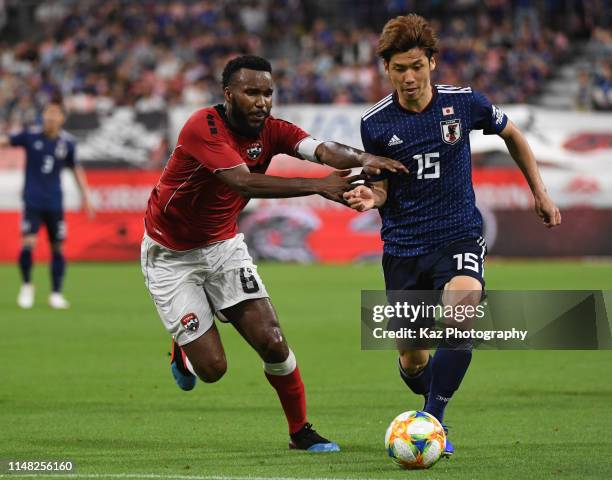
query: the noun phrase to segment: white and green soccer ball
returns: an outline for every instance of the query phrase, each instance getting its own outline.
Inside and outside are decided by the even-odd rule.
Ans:
[[[385,447],[393,462],[405,469],[421,469],[430,468],[438,461],[446,446],[446,436],[443,428],[439,421],[429,413],[421,411],[407,411],[397,416],[388,427],[385,437]]]

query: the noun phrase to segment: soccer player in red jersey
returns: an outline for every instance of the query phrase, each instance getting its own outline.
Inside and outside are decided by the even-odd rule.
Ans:
[[[362,166],[367,173],[408,171],[399,162],[373,155],[333,142],[319,142],[293,124],[270,116],[273,88],[270,63],[261,57],[242,56],[229,61],[223,72],[224,104],[202,109],[193,114],[180,132],[177,144],[165,169],[150,196],[145,218],[145,235],[142,243],[141,264],[146,284],[165,327],[173,337],[172,372],[180,388],[187,390],[194,388],[197,376],[204,382],[216,382],[224,375],[227,365],[224,349],[213,316],[231,323],[262,358],[266,377],[277,392],[289,425],[290,447],[314,452],[339,450],[338,445],[320,436],[307,420],[304,388],[295,356],[287,344],[265,287],[249,254],[242,234],[237,233],[237,217],[250,198],[293,197],[318,194],[335,201],[343,202],[342,196],[360,176],[348,176],[349,170],[336,171],[323,178],[284,178],[265,175],[272,156],[283,153],[342,169]]]

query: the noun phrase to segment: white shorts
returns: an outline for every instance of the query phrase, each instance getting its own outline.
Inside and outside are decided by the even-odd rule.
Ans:
[[[141,246],[141,265],[146,284],[164,326],[179,345],[184,345],[200,337],[213,325],[214,315],[219,311],[249,299],[266,298],[268,294],[249,253],[242,234],[229,239],[205,247],[184,251],[175,251],[158,244],[145,234]]]

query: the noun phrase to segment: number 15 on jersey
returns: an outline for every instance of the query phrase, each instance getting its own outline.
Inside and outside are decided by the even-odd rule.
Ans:
[[[414,155],[413,159],[417,160],[418,164],[417,179],[434,179],[440,177],[440,172],[439,153],[437,152],[430,153]]]

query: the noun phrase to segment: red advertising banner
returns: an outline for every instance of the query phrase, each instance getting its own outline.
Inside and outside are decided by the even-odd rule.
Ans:
[[[95,219],[91,220],[82,212],[69,209],[66,214],[67,238],[64,247],[67,258],[71,260],[107,260],[111,261],[132,260],[139,258],[139,247],[143,232],[143,215],[149,193],[159,178],[160,172],[156,171],[128,170],[106,170],[86,172],[93,200],[97,213]],[[14,261],[17,257],[20,247],[20,232],[21,212],[16,208],[0,210],[0,223],[2,227],[4,241],[0,254],[0,261]],[[34,256],[35,260],[47,260],[49,256],[49,247],[44,227],[42,226]],[[69,197],[74,192],[67,192]]]
[[[552,231],[545,229],[533,212],[533,201],[528,187],[517,169],[490,168],[474,170],[474,181],[479,205],[485,220],[485,236],[491,254],[506,256],[561,256],[612,255],[612,209],[596,207],[581,199],[593,198],[591,184],[577,177],[565,180],[561,186],[573,200],[571,205],[562,206],[564,225]],[[239,220],[240,230],[245,234],[251,253],[255,259],[307,262],[349,262],[378,259],[382,251],[380,236],[380,219],[377,211],[359,213],[316,196],[288,199],[253,199]],[[65,245],[66,256],[71,260],[104,261],[137,261],[143,230],[143,215],[149,194],[159,177],[160,171],[126,170],[100,170],[87,173],[97,217],[90,221],[84,213],[74,210],[79,198],[74,188],[66,188],[68,236]],[[3,237],[0,261],[15,261],[20,248],[20,217],[18,193],[8,203],[6,194],[0,203],[0,221]],[[282,159],[273,161],[269,173],[284,176],[323,176],[330,169],[304,161]],[[36,261],[45,261],[50,257],[46,233],[41,233],[35,255]]]
[[[99,213],[94,220],[89,220],[84,213],[76,212],[68,212],[66,216],[67,226],[67,239],[64,245],[64,250],[68,259],[72,260],[93,261],[114,261],[133,260],[139,258],[139,248],[143,230],[142,212],[138,213],[131,212]],[[20,227],[21,214],[14,212],[0,212],[0,221],[6,234],[4,245],[0,252],[0,261],[12,261],[17,259],[20,246]],[[40,234],[34,254],[35,261],[49,260],[49,248],[45,232]]]

